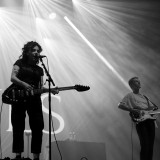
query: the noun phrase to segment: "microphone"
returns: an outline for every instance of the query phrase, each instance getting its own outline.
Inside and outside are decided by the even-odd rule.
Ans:
[[[35,55],[36,58],[43,58],[47,56],[44,55]]]

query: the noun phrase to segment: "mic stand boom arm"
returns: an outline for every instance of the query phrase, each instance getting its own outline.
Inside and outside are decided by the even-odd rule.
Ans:
[[[55,86],[54,82],[44,64],[42,60],[42,58],[40,58],[40,60],[45,71],[46,74],[48,78],[47,82],[48,80],[49,90],[49,95],[48,99],[49,103],[49,160],[51,160],[51,84],[52,82],[53,86]]]
[[[41,62],[46,74],[48,78],[48,80],[50,83],[51,81],[54,87],[55,85],[55,84],[48,71],[46,68],[45,64],[43,62],[42,58],[39,58]]]

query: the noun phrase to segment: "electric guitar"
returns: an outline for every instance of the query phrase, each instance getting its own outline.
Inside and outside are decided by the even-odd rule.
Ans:
[[[138,111],[135,115],[135,113],[131,113],[130,111],[130,114],[131,118],[133,121],[134,122],[137,124],[144,121],[148,119],[151,119],[156,120],[156,117],[153,117],[157,114],[160,114],[160,109],[158,109],[154,111],[153,110],[147,111],[145,110],[141,111],[143,110],[139,111],[139,114]]]
[[[26,101],[30,97],[35,95],[37,94],[41,95],[40,94],[49,92],[49,89],[34,89],[30,92],[14,84],[11,84],[2,94],[2,102],[8,104],[22,103]],[[67,90],[71,90],[73,89],[79,92],[81,92],[89,90],[90,88],[89,86],[77,85],[74,86],[62,87],[51,88],[51,92],[55,90],[62,91]]]

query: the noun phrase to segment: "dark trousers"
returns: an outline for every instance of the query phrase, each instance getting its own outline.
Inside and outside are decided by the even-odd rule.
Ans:
[[[145,120],[144,122],[140,122],[140,123],[136,125],[136,128],[140,142],[141,147],[140,156],[140,160],[152,160],[153,154],[154,143],[155,135],[155,125],[153,120]]]
[[[31,147],[31,152],[34,153],[41,153],[42,137],[44,125],[42,109],[41,101],[39,97],[37,100],[32,99],[29,101],[25,103],[21,104],[12,105],[11,120],[13,128],[13,142],[12,149],[13,153],[20,153],[24,151],[24,137],[25,123],[26,111],[28,114],[29,118],[29,122],[30,128],[32,132]]]

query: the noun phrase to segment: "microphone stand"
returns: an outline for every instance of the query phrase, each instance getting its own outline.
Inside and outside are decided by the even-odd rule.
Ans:
[[[46,74],[48,78],[47,81],[48,81],[49,89],[49,95],[48,99],[49,103],[49,160],[51,160],[51,84],[52,82],[53,86],[55,86],[54,82],[44,64],[42,60],[42,57],[39,57],[40,60],[44,69]]]

